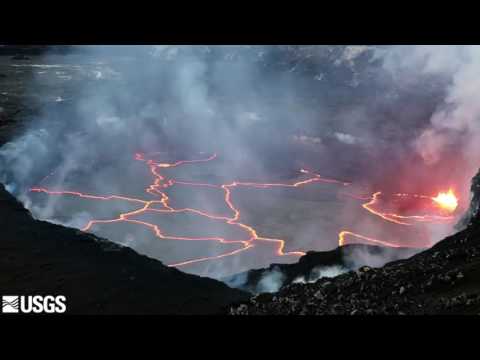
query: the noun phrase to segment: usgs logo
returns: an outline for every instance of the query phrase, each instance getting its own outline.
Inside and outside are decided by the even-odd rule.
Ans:
[[[66,310],[66,296],[41,296],[37,295],[35,296],[2,296],[2,313],[50,313],[48,314],[57,313],[64,313]]]

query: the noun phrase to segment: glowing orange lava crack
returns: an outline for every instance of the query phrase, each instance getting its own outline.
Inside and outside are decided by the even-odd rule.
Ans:
[[[306,169],[301,169],[300,172],[311,177],[294,183],[263,183],[234,181],[228,184],[215,184],[167,179],[160,173],[160,169],[171,168],[186,164],[191,164],[211,161],[216,158],[216,153],[207,158],[192,160],[183,160],[173,163],[157,162],[151,159],[146,159],[144,154],[136,153],[135,160],[145,162],[155,180],[144,191],[155,197],[160,197],[160,200],[147,200],[117,195],[101,196],[72,191],[54,191],[38,187],[30,189],[29,191],[51,195],[77,196],[84,199],[108,201],[113,199],[142,204],[141,208],[120,214],[116,219],[92,219],[81,230],[90,231],[94,225],[124,222],[140,225],[149,228],[157,238],[168,240],[195,241],[214,241],[225,244],[239,244],[240,248],[217,255],[192,259],[168,265],[177,267],[226,257],[238,254],[254,247],[254,241],[272,242],[277,244],[276,255],[281,256],[301,256],[306,253],[299,251],[285,252],[285,240],[259,236],[253,227],[240,222],[241,214],[232,201],[232,190],[238,186],[264,189],[278,187],[297,188],[308,184],[320,182],[347,186],[351,183],[333,179],[325,178]],[[149,212],[160,213],[192,213],[199,216],[222,222],[228,225],[237,227],[244,231],[248,234],[248,238],[236,240],[219,237],[184,237],[164,234],[158,226],[149,222],[130,218]],[[230,217],[221,215],[217,215],[191,208],[176,209],[169,205],[169,197],[163,190],[176,185],[206,187],[223,190],[225,203],[232,213]],[[420,216],[404,216],[396,214],[385,213],[374,209],[382,192],[376,192],[371,197],[367,197],[344,193],[344,195],[361,200],[369,200],[361,206],[372,214],[390,222],[400,225],[413,225],[410,221],[422,222],[445,221],[453,217],[428,215]],[[339,246],[345,245],[347,235],[365,241],[391,247],[400,247],[395,244],[365,236],[344,230],[339,233]],[[394,194],[399,197],[412,196],[431,199],[448,209],[453,207],[452,197],[450,193],[443,197],[433,198],[421,195]],[[150,208],[155,204],[161,204],[163,209]],[[52,173],[41,181],[45,181]]]
[[[346,230],[339,232],[339,246],[342,246],[346,244],[346,242],[345,238],[347,235],[379,245],[389,247],[393,247],[397,248],[401,247],[401,246],[380,240],[369,237],[364,236],[350,231],[344,231]]]
[[[194,259],[176,263],[168,266],[180,266],[234,255],[254,247],[253,241],[264,241],[277,243],[277,249],[276,254],[280,256],[293,255],[300,256],[305,254],[299,251],[284,252],[285,240],[263,237],[259,236],[254,228],[246,224],[239,222],[240,212],[231,201],[231,192],[230,188],[240,186],[265,188],[278,186],[289,187],[296,187],[317,181],[341,183],[335,180],[321,178],[318,174],[312,178],[292,184],[271,183],[271,184],[234,182],[230,184],[217,185],[213,184],[178,181],[171,179],[166,180],[164,176],[159,173],[159,169],[175,167],[185,164],[190,164],[210,161],[216,158],[216,154],[204,159],[178,161],[174,163],[159,163],[147,158],[142,154],[138,153],[134,155],[136,160],[146,162],[155,180],[145,189],[146,193],[160,198],[160,200],[147,200],[117,195],[101,196],[72,191],[54,191],[43,188],[33,188],[29,191],[54,195],[74,196],[92,200],[122,200],[139,203],[143,206],[135,210],[121,214],[115,219],[98,219],[90,220],[81,230],[90,231],[94,225],[124,222],[137,224],[150,228],[156,237],[167,240],[202,241],[215,241],[226,244],[239,244],[243,247],[219,255]],[[156,224],[130,218],[147,212],[164,213],[191,213],[214,220],[222,221],[229,225],[238,227],[249,234],[248,240],[230,240],[220,237],[183,237],[164,234]],[[224,190],[225,196],[225,202],[234,215],[230,217],[212,214],[193,208],[174,209],[169,204],[169,198],[163,190],[176,184],[194,186],[205,186]],[[152,209],[151,204],[162,204],[164,209]]]
[[[410,222],[405,222],[408,220],[420,222],[445,221],[453,220],[452,216],[426,215],[418,215],[404,216],[392,213],[385,213],[375,210],[372,206],[378,203],[378,197],[383,193],[379,192],[375,192],[372,196],[370,201],[362,205],[362,207],[371,213],[382,218],[387,221],[401,225],[405,225],[409,226],[414,224]],[[427,196],[417,195],[417,197],[428,198]]]

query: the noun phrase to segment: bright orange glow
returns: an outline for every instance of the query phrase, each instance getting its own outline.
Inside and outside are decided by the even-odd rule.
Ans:
[[[339,246],[347,245],[346,244],[346,236],[350,236],[358,239],[378,245],[388,247],[399,247],[401,246],[392,243],[368,237],[348,231],[341,231],[339,234]]]
[[[90,232],[96,224],[112,224],[121,222],[135,224],[149,229],[155,237],[161,240],[190,241],[213,241],[223,244],[235,244],[237,248],[218,255],[188,259],[180,262],[169,264],[169,266],[178,267],[232,256],[248,250],[254,248],[259,241],[270,243],[275,246],[274,254],[278,256],[301,256],[306,254],[302,251],[285,251],[285,240],[281,239],[266,237],[257,233],[256,228],[242,222],[240,209],[236,207],[233,197],[234,188],[245,187],[260,189],[266,189],[279,187],[288,188],[298,188],[315,183],[327,183],[347,187],[352,183],[334,179],[325,178],[305,168],[299,170],[301,179],[291,183],[266,183],[233,181],[226,184],[213,184],[179,180],[167,177],[162,173],[168,169],[188,164],[208,162],[217,158],[216,154],[206,158],[195,160],[183,160],[172,163],[157,162],[152,159],[147,159],[145,154],[136,153],[134,159],[144,163],[148,168],[152,177],[152,181],[144,191],[155,198],[151,200],[121,195],[100,195],[88,194],[76,191],[58,191],[40,187],[30,188],[31,192],[41,193],[53,196],[72,196],[94,201],[123,201],[134,204],[138,204],[138,208],[128,212],[117,214],[113,219],[90,219],[81,230]],[[228,239],[221,237],[188,237],[165,233],[159,226],[146,221],[137,220],[132,217],[148,213],[158,215],[188,213],[222,223],[240,230],[245,234],[239,239]],[[170,203],[170,198],[164,191],[172,186],[205,187],[216,189],[223,193],[223,198],[229,214],[216,214],[193,208],[174,208]],[[381,219],[394,224],[410,226],[425,223],[434,223],[445,222],[453,220],[453,216],[434,215],[404,215],[380,211],[382,192],[376,192],[371,195],[359,195],[343,192],[338,194],[363,202],[362,207],[371,214]],[[435,198],[423,195],[411,194],[393,194],[394,197],[405,198],[431,199],[442,209],[453,213],[459,202],[451,189],[448,193],[441,193]],[[364,242],[391,247],[400,247],[392,242],[369,237],[346,230],[341,230],[338,235],[339,246],[346,245],[347,241],[356,243]],[[41,180],[40,185],[55,173],[51,173]]]
[[[346,183],[332,179],[324,178],[317,174],[308,179],[291,184],[281,183],[261,183],[233,182],[229,184],[215,184],[180,181],[172,179],[167,179],[159,173],[159,169],[171,168],[186,164],[190,164],[210,161],[216,158],[216,154],[204,159],[194,160],[184,160],[173,163],[161,163],[146,159],[144,154],[136,153],[135,160],[145,162],[149,168],[154,180],[144,191],[149,194],[159,198],[159,200],[146,200],[124,196],[116,195],[101,196],[72,191],[55,191],[40,187],[30,188],[31,192],[41,193],[60,196],[73,196],[91,200],[100,200],[105,201],[120,200],[142,204],[140,208],[129,212],[119,214],[118,218],[108,219],[92,219],[81,230],[90,232],[96,224],[109,224],[121,222],[131,223],[143,226],[150,229],[155,237],[166,240],[189,241],[215,241],[225,244],[238,244],[240,248],[215,256],[197,258],[171,264],[168,266],[178,267],[234,255],[255,247],[254,241],[264,241],[276,244],[275,255],[280,256],[303,256],[305,252],[297,251],[285,252],[285,240],[259,236],[254,228],[240,221],[241,214],[232,201],[232,189],[239,186],[259,188],[282,187],[297,187],[316,182],[334,183],[348,185]],[[166,234],[157,225],[144,221],[130,218],[149,212],[160,214],[165,213],[191,213],[214,220],[223,222],[228,225],[240,228],[247,234],[247,239],[227,239],[220,237],[184,237]],[[167,194],[159,189],[165,189],[175,185],[179,185],[195,187],[208,187],[218,189],[224,192],[224,201],[233,214],[230,216],[222,216],[191,208],[176,209],[170,206]],[[157,209],[150,206],[162,204],[163,209]],[[311,172],[301,169],[301,174],[308,174]],[[46,181],[47,176],[40,182]]]
[[[432,199],[440,208],[445,210],[451,213],[455,211],[458,205],[458,200],[452,189],[449,189],[449,191],[445,193],[446,192],[440,192],[437,196],[432,198]]]
[[[399,225],[405,225],[409,226],[414,224],[416,222],[438,222],[454,220],[452,216],[428,215],[415,215],[405,216],[397,214],[391,213],[387,213],[375,210],[373,206],[379,202],[379,198],[382,193],[381,192],[377,192],[372,195],[371,200],[361,206],[371,213],[375,215],[380,217],[385,220]],[[407,197],[409,196],[417,198],[428,198],[427,196],[419,195],[395,194],[395,196],[403,197]]]

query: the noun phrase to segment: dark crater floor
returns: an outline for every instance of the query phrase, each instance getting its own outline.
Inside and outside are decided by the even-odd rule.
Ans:
[[[478,216],[479,180],[471,186],[475,194],[472,206],[471,219],[466,229],[440,242],[432,248],[404,260],[397,260],[380,267],[354,267],[346,261],[345,253],[353,249],[348,247],[320,253],[310,252],[296,264],[273,265],[266,269],[252,270],[243,274],[242,290],[230,288],[222,282],[185,273],[111,242],[76,230],[33,219],[27,210],[0,185],[0,294],[61,294],[67,296],[67,313],[98,314],[282,314],[480,314],[480,220]],[[26,47],[0,48],[0,146],[22,131],[31,117],[47,102],[55,103],[56,96],[46,100],[29,91],[25,85],[32,75],[32,69],[14,65],[33,64],[45,49]],[[252,295],[264,273],[278,268],[283,275],[283,285],[278,292]],[[324,278],[308,283],[293,283],[299,276],[308,279],[312,271],[319,266],[339,266],[347,269],[341,275],[331,278]],[[66,99],[58,106],[68,106],[69,89],[55,95]]]

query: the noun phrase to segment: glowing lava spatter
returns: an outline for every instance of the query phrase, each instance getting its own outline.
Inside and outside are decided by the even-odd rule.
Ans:
[[[366,203],[362,204],[363,208],[372,214],[392,223],[399,225],[411,226],[417,223],[443,223],[453,221],[455,216],[449,215],[401,215],[393,213],[383,212],[374,208],[379,202],[379,197],[383,194],[380,192],[375,192]],[[440,193],[437,197],[415,194],[397,193],[392,196],[403,198],[415,198],[429,200],[435,203],[447,213],[452,214],[456,209],[458,205],[458,200],[451,189],[448,193]],[[347,236],[383,246],[394,247],[402,247],[397,244],[369,237],[349,231],[344,230],[339,233],[338,238],[339,247],[345,245]],[[346,193],[342,194],[358,200],[368,200],[364,197]]]
[[[424,222],[449,221],[453,219],[453,216],[427,215],[417,215],[405,216],[397,214],[391,213],[385,213],[374,209],[373,206],[378,203],[378,198],[383,193],[379,192],[375,192],[372,196],[369,202],[363,204],[362,207],[371,213],[375,215],[380,217],[385,220],[396,224],[409,226],[416,222]],[[415,197],[428,198],[427,196],[415,195]],[[396,194],[402,196],[407,196],[409,195],[403,194]],[[430,198],[434,201],[438,201],[434,198]]]
[[[449,191],[445,193],[444,192],[440,192],[436,197],[432,198],[433,201],[438,204],[439,207],[444,210],[451,213],[451,212],[455,211],[458,206],[458,200],[454,193],[452,189],[449,189]]]
[[[183,160],[172,163],[158,162],[151,159],[146,159],[145,154],[136,153],[134,158],[138,161],[144,162],[149,168],[154,181],[144,190],[148,194],[153,196],[155,200],[150,200],[120,195],[110,195],[106,196],[89,194],[75,191],[53,191],[39,186],[29,190],[33,192],[61,196],[73,196],[91,200],[105,201],[120,200],[141,205],[137,209],[123,213],[112,219],[91,219],[81,230],[90,231],[96,224],[109,224],[121,222],[136,224],[148,228],[158,239],[184,241],[214,241],[224,244],[234,244],[240,246],[236,249],[214,256],[195,258],[168,265],[176,267],[227,257],[238,254],[254,247],[259,240],[276,244],[276,256],[301,256],[306,253],[299,251],[285,251],[285,240],[260,236],[253,227],[241,222],[241,213],[232,200],[232,191],[238,187],[247,187],[261,189],[280,187],[289,188],[296,188],[315,183],[327,183],[345,186],[351,185],[350,183],[334,179],[325,178],[306,169],[301,169],[300,173],[309,177],[303,180],[292,183],[263,183],[234,181],[227,184],[213,184],[179,180],[167,178],[159,171],[184,165],[211,161],[217,158],[216,153],[206,158],[195,160]],[[221,237],[188,237],[166,234],[159,226],[146,221],[137,220],[132,217],[149,213],[160,214],[170,213],[174,214],[189,213],[228,225],[240,229],[247,236],[243,239],[228,239]],[[225,203],[231,212],[229,216],[216,214],[192,208],[175,208],[170,205],[168,196],[164,191],[174,185],[193,187],[207,187],[217,189],[223,192]],[[369,197],[343,193],[353,199],[368,201],[362,205],[365,210],[382,219],[398,225],[411,225],[417,222],[438,222],[452,220],[451,216],[420,215],[408,216],[383,212],[377,209],[381,192],[376,192]],[[443,209],[453,212],[457,204],[452,197],[453,191],[445,194],[439,194],[436,198],[420,195],[397,194],[393,196],[404,197],[411,196],[430,199],[436,203]],[[339,233],[339,246],[346,245],[346,236],[362,241],[390,247],[399,247],[399,245],[365,236],[350,231],[344,230]],[[53,173],[42,179],[41,183],[54,174]],[[159,205],[161,209],[152,207]]]

